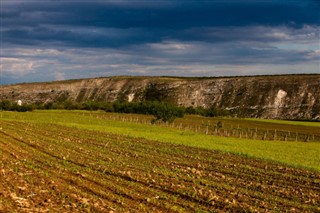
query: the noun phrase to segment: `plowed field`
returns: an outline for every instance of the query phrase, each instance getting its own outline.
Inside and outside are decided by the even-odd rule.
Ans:
[[[295,168],[276,163],[211,150],[159,142],[150,140],[105,132],[80,129],[53,123],[32,123],[10,120],[3,120],[0,132],[0,212],[148,212],[281,212],[320,212],[320,173],[316,171]]]

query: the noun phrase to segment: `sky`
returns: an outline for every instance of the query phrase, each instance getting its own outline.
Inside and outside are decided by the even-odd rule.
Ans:
[[[101,77],[122,75],[139,76],[232,76],[309,73],[320,73],[320,0],[110,0],[0,0],[1,31],[0,65],[1,69],[1,84]]]

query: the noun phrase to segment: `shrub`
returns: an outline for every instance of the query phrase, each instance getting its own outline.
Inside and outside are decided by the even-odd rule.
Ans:
[[[11,110],[12,104],[12,103],[6,100],[4,100],[0,102],[0,110],[2,110],[6,111]]]
[[[155,104],[153,110],[151,114],[155,116],[155,117],[152,121],[152,123],[154,123],[159,120],[164,122],[168,122],[170,123],[174,121],[176,117],[183,117],[184,115],[185,110],[184,109],[168,103],[160,103],[160,102]]]
[[[14,111],[21,112],[32,111],[34,108],[34,106],[29,104],[25,104],[21,105],[21,106],[16,103],[5,100],[4,100],[0,102],[0,110],[9,111]]]

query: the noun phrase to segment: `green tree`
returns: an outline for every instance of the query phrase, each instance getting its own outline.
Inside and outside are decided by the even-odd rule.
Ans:
[[[12,103],[11,102],[7,100],[4,100],[0,102],[0,110],[2,110],[6,111],[11,110],[12,106]]]
[[[171,123],[178,117],[183,117],[184,115],[184,109],[178,107],[168,103],[160,103],[159,101],[159,103],[155,105],[151,114],[155,116],[155,117],[152,121],[152,123],[155,123],[157,121],[167,122]]]

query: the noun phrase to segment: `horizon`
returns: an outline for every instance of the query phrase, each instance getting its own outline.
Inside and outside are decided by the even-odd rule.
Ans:
[[[66,79],[62,80],[42,81],[38,81],[22,82],[7,84],[2,84],[2,86],[11,86],[23,84],[51,83],[60,82],[77,81],[93,79],[115,78],[162,78],[183,79],[192,79],[190,80],[197,79],[201,80],[205,79],[209,79],[230,78],[242,78],[263,77],[274,77],[295,76],[305,76],[316,75],[320,75],[320,73],[300,73],[294,74],[296,73],[292,74],[268,74],[248,75],[244,75],[222,76],[162,76],[158,75],[160,76],[153,75],[155,76],[148,75],[150,76],[126,75],[102,76],[87,78],[82,78]]]
[[[229,77],[302,74],[320,74],[320,3],[314,0],[298,1],[271,0],[267,1],[241,0],[212,1],[166,0],[156,2],[147,0],[131,1],[102,1],[98,0],[88,1],[71,0],[67,1],[24,1],[20,0],[12,1],[0,1],[1,18],[0,39],[1,85],[35,82],[49,82],[53,81],[120,76],[126,76],[209,77]]]

